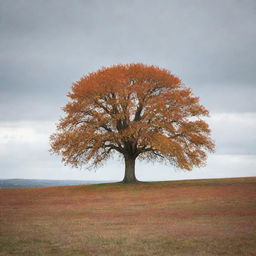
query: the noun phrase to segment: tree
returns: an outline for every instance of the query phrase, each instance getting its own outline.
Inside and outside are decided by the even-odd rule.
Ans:
[[[62,156],[62,161],[66,164],[76,167],[84,165],[96,167],[101,164],[116,152],[123,156],[125,163],[125,173],[123,182],[132,183],[137,181],[135,174],[135,159],[141,159],[167,161],[179,168],[190,170],[195,166],[202,166],[206,160],[206,151],[214,152],[214,144],[210,137],[210,130],[207,123],[200,118],[208,115],[208,111],[199,102],[199,98],[194,96],[191,90],[184,85],[179,78],[168,71],[155,66],[149,66],[142,64],[130,64],[126,65],[117,65],[107,68],[103,68],[93,73],[88,74],[73,84],[71,92],[67,96],[71,99],[63,109],[66,114],[57,125],[57,132],[51,136],[51,151]]]

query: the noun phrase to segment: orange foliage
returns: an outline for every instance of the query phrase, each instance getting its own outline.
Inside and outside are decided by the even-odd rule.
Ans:
[[[64,164],[70,164],[75,167],[90,163],[95,167],[107,159],[115,152],[122,154],[125,159],[131,159],[135,162],[136,158],[152,160],[167,160],[179,168],[191,170],[193,166],[200,166],[204,164],[206,159],[206,151],[214,152],[214,144],[210,137],[210,130],[207,123],[200,118],[208,115],[208,111],[199,103],[199,98],[194,96],[191,90],[183,85],[180,79],[167,70],[141,64],[130,64],[128,65],[117,65],[88,74],[73,84],[72,89],[68,96],[70,100],[63,109],[66,114],[60,121],[57,127],[58,132],[51,136],[51,148],[52,152],[62,155]]]

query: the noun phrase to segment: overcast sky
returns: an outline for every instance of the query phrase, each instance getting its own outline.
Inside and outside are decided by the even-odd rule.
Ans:
[[[255,176],[256,172],[256,58],[256,0],[221,0],[217,1],[207,0],[126,0],[104,1],[90,0],[73,1],[63,0],[56,1],[38,0],[0,0],[0,178],[88,179],[93,180],[122,179],[125,167],[121,161],[111,160],[95,172],[66,167],[61,163],[60,158],[49,154],[49,135],[54,132],[56,123],[62,114],[61,109],[67,102],[66,96],[72,84],[85,74],[113,64],[140,62],[165,68],[180,77],[187,86],[192,88],[193,92],[201,98],[201,102],[211,112],[211,117],[207,120],[210,124],[217,149],[215,154],[209,155],[208,166],[188,172],[176,170],[171,166],[137,162],[137,177],[142,180],[161,180],[224,177]]]

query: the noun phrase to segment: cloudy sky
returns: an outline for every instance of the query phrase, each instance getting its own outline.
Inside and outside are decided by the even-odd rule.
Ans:
[[[101,67],[115,64],[139,62],[165,68],[180,77],[187,86],[192,88],[193,92],[201,98],[201,103],[209,109],[211,117],[207,120],[210,124],[216,144],[216,153],[209,156],[207,166],[190,172],[176,170],[171,166],[137,162],[137,177],[142,180],[159,180],[251,176],[256,175],[256,45],[256,0],[221,0],[217,1],[205,0],[100,0],[53,1],[47,0],[18,0],[14,1],[0,0],[0,174],[0,178],[42,178],[46,179],[121,180],[124,173],[123,162],[112,159],[96,172],[64,167],[59,157],[50,155],[49,151],[49,135],[54,132],[56,123],[62,114],[61,109],[67,102],[66,95],[70,89],[72,83],[88,72],[96,71]]]

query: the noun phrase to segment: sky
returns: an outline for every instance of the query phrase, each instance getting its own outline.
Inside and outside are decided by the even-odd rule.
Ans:
[[[115,158],[110,160],[97,170],[73,169],[61,163],[61,158],[50,154],[49,137],[55,130],[55,125],[63,114],[61,109],[67,102],[67,94],[70,90],[72,83],[80,79],[83,75],[114,64],[139,63],[158,66],[169,70],[180,78],[200,98],[200,102],[210,111],[210,117],[206,120],[210,125],[216,145],[216,152],[209,155],[207,165],[202,168],[196,168],[189,172],[158,163],[136,162],[136,173],[139,180],[167,180],[256,176],[256,78],[255,74],[256,58],[256,0],[157,0],[100,0],[55,1],[51,0],[20,0],[12,1],[0,0],[0,174],[0,178],[67,179],[92,180],[122,180],[124,173],[124,162]]]

